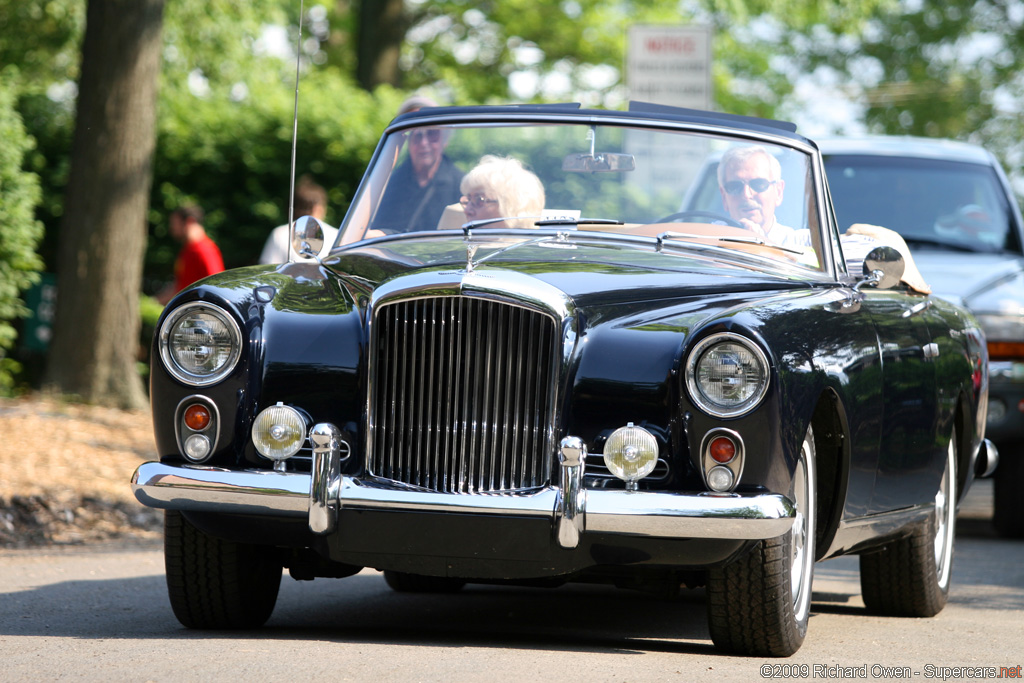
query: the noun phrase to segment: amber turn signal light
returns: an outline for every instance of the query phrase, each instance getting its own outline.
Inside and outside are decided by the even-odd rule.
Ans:
[[[194,404],[185,409],[184,416],[184,422],[187,427],[194,431],[202,431],[208,427],[211,421],[211,415],[209,410],[206,406],[199,404]]]
[[[718,436],[713,439],[709,445],[709,453],[712,459],[719,463],[728,463],[736,456],[736,445],[732,440],[724,436]]]

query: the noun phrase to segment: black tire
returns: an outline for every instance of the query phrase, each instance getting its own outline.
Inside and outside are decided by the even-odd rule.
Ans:
[[[226,541],[207,535],[191,524],[178,511],[167,511],[165,515],[165,562],[168,593],[175,616],[186,627],[200,629],[248,629],[262,627],[274,609],[280,585],[283,567],[272,548]]]
[[[947,602],[951,576],[955,535],[957,484],[957,468],[956,435],[954,430],[948,447],[944,472],[935,501],[935,510],[926,524],[915,530],[911,536],[889,543],[879,551],[861,555],[860,562],[862,597],[868,610],[877,615],[908,617],[931,617],[939,613]]]
[[[1020,457],[1019,448],[1014,447],[1012,460],[1005,451],[993,475],[993,525],[997,533],[1003,537],[1017,539],[1024,538],[1024,513],[1019,504],[1017,497],[1024,483],[1024,457]]]
[[[754,656],[790,656],[798,650],[805,637],[809,618],[813,577],[816,522],[816,474],[813,432],[809,426],[801,446],[800,457],[794,475],[792,498],[797,508],[797,517],[791,530],[781,537],[759,541],[752,551],[738,560],[709,572],[707,589],[709,630],[715,646],[726,652]]]
[[[396,592],[415,593],[453,593],[462,589],[466,582],[455,578],[427,576],[389,570],[385,570],[383,574],[387,585]]]

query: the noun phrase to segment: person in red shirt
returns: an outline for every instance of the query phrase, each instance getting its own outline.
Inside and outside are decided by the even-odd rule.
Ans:
[[[162,289],[155,297],[162,304],[166,304],[175,294],[194,282],[207,276],[224,270],[224,264],[220,250],[211,238],[207,235],[202,223],[204,216],[202,209],[198,206],[190,205],[177,208],[170,215],[170,233],[173,238],[183,244],[175,263],[175,280]]]

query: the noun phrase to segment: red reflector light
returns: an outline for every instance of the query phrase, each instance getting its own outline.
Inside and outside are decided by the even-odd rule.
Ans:
[[[736,456],[736,447],[734,442],[726,436],[718,436],[713,439],[709,445],[709,453],[713,460],[720,463],[728,463]]]
[[[1001,361],[1024,360],[1024,343],[1018,342],[994,341],[988,341],[987,345],[989,353],[990,360],[997,361]]]
[[[211,415],[209,410],[206,406],[198,404],[193,404],[186,409],[184,413],[184,421],[187,427],[195,431],[201,431],[207,428],[211,421]]]

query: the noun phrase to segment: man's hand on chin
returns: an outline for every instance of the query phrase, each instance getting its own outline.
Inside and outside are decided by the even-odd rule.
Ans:
[[[749,219],[743,218],[738,221],[744,228],[756,233],[754,234],[763,239],[767,238],[766,234],[762,226]]]

